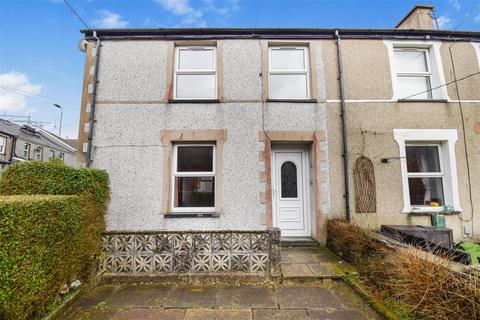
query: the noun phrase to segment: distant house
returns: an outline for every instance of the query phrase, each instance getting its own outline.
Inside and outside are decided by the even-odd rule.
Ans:
[[[45,162],[52,158],[58,158],[67,164],[74,166],[76,165],[76,149],[68,144],[65,140],[45,130],[27,125],[22,126],[2,119],[0,119],[0,167],[4,168],[9,165],[16,162],[36,160]]]

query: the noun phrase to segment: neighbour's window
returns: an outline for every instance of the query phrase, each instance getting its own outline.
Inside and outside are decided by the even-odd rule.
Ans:
[[[432,73],[429,58],[429,49],[411,48],[395,48],[394,50],[395,68],[397,80],[397,94],[400,99],[432,99]]]
[[[216,61],[216,47],[177,47],[175,57],[174,92],[174,99],[217,99]]]
[[[403,213],[415,212],[462,211],[460,205],[456,164],[455,147],[458,136],[456,129],[394,129],[394,138],[399,145],[400,161],[404,204]]]
[[[175,144],[173,151],[173,203],[172,208],[174,212],[187,212],[214,211],[215,207],[215,145],[211,144]]]
[[[56,157],[55,156],[55,151],[54,150],[50,150],[49,153],[49,159]]]
[[[35,160],[40,161],[44,160],[43,159],[43,148],[41,147],[37,147],[36,149],[35,156]]]
[[[2,136],[0,136],[0,154],[5,154],[6,150],[6,137]]]
[[[59,153],[58,157],[63,163],[64,161],[64,153]]]
[[[441,206],[445,205],[444,196],[444,175],[441,158],[441,144],[406,144],[406,156],[410,202],[411,206]]]
[[[23,156],[25,159],[29,159],[30,157],[30,155],[31,145],[27,143],[24,144]]]
[[[269,99],[308,99],[310,95],[309,54],[308,47],[269,47]]]

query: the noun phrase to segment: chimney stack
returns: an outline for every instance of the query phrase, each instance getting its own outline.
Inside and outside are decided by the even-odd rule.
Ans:
[[[417,5],[394,27],[397,29],[430,29],[428,30],[434,29],[433,24],[433,11],[434,7],[429,5]]]

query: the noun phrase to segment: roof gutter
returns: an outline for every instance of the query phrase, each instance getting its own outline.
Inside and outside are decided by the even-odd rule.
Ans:
[[[94,30],[86,29],[81,31],[85,36],[86,40],[94,40],[93,31],[104,40],[122,40],[126,39],[133,40],[155,39],[159,40],[212,39],[289,39],[293,38],[298,39],[330,39],[335,40],[335,30],[342,34],[342,39],[397,39],[461,41],[467,41],[480,42],[480,32],[474,31],[418,30],[420,29],[345,29],[295,28],[159,28],[155,29],[106,29]]]
[[[346,119],[345,96],[344,87],[343,66],[341,44],[341,40],[340,35],[338,30],[335,30],[336,43],[337,49],[337,53],[338,67],[339,77],[340,105],[340,114],[342,126],[342,134],[343,150],[342,154],[343,160],[344,182],[345,215],[346,220],[351,221],[350,204],[349,179],[348,152],[347,130]]]
[[[100,57],[101,43],[100,39],[97,35],[96,31],[93,31],[93,38],[96,39],[96,58],[93,79],[93,88],[92,93],[89,126],[87,145],[86,162],[86,166],[87,168],[91,167],[92,157],[92,141],[93,137],[95,113],[96,97],[98,78],[98,70]]]

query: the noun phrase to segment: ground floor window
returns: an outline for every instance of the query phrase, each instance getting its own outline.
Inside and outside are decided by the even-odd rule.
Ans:
[[[404,206],[404,212],[421,211],[441,211],[446,209],[460,211],[457,176],[456,169],[455,142],[457,141],[457,131],[454,129],[394,129],[394,135],[395,139],[399,145],[400,151],[400,159],[402,175]]]
[[[203,212],[215,210],[215,144],[174,144],[173,149],[172,191],[172,210],[175,212]]]
[[[410,201],[410,206],[441,206],[445,205],[444,196],[444,175],[441,158],[441,144],[419,144],[411,143],[406,146],[406,152],[407,170]]]

